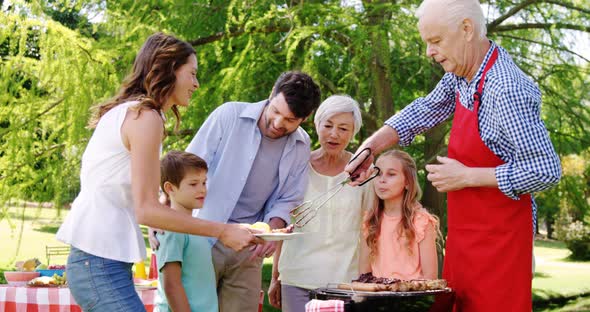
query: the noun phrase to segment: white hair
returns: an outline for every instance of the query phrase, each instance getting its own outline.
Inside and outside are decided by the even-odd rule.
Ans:
[[[319,129],[319,124],[323,121],[331,117],[336,114],[341,113],[352,113],[354,121],[354,126],[353,133],[356,134],[360,129],[362,125],[362,120],[360,108],[358,103],[348,95],[333,95],[324,100],[320,105],[317,110],[314,118],[314,122],[316,129]]]
[[[437,12],[438,15],[445,16],[450,26],[455,25],[459,26],[463,21],[465,19],[471,19],[474,23],[476,34],[478,34],[480,38],[484,38],[486,36],[487,32],[486,20],[481,6],[478,0],[424,0],[416,11],[415,15],[419,19],[425,15],[427,8],[431,8],[434,4],[438,5],[437,8],[444,8],[445,12]]]

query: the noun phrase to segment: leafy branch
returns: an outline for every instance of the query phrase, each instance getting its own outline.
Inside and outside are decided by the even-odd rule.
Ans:
[[[539,1],[540,0],[528,0],[514,7],[507,12],[488,24],[487,29],[489,33],[496,31],[496,29],[502,22],[511,17],[523,9]]]
[[[573,10],[579,11],[590,15],[590,10],[573,5],[574,4],[553,0],[527,0],[513,7],[507,12],[488,24],[487,29],[488,33],[521,29],[533,29],[537,28],[548,29],[554,27],[556,28],[578,30],[588,32],[590,32],[590,27],[586,27],[581,25],[562,23],[525,23],[521,24],[499,25],[503,22],[529,6],[534,5],[532,4],[547,3],[557,5]]]
[[[590,62],[590,60],[572,50],[566,48],[553,45],[543,42],[525,38],[506,34],[497,34],[498,36],[526,42],[537,44],[546,47],[553,49],[556,49],[562,51],[567,52],[581,58],[582,59],[588,62]]]
[[[588,9],[576,6],[570,3],[567,3],[562,1],[548,0],[543,1],[543,2],[552,4],[564,7],[570,9],[582,12],[588,14],[590,14],[590,10]]]
[[[590,26],[587,26],[575,24],[572,24],[557,22],[553,23],[524,23],[518,24],[500,25],[493,28],[493,32],[499,32],[516,30],[523,29],[544,29],[548,30],[553,28],[564,29],[576,30],[586,32],[590,32]]]
[[[280,32],[287,32],[291,29],[291,25],[271,25],[259,28],[255,28],[247,30],[243,27],[231,30],[228,32],[218,32],[214,34],[209,36],[203,37],[189,41],[190,45],[197,46],[204,45],[210,43],[223,39],[237,37],[247,33],[251,34],[258,33],[266,34]]]
[[[13,130],[22,128],[29,123],[37,120],[42,116],[46,114],[64,101],[64,97],[51,104],[44,110],[31,118],[27,120],[26,120],[19,125],[14,127],[5,128],[1,133],[0,131],[0,137],[1,137],[9,133]]]

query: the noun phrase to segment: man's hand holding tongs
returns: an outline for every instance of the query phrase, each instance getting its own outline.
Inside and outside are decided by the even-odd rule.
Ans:
[[[374,172],[376,167],[372,167],[374,160],[374,156],[379,154],[388,148],[398,143],[399,141],[399,136],[396,130],[389,126],[385,125],[367,139],[362,144],[355,153],[350,163],[343,169],[350,174],[352,179],[351,186],[356,186],[361,184],[372,176],[375,176]],[[370,155],[366,156],[367,152]]]
[[[374,161],[374,156],[370,149],[361,146],[354,155],[351,160],[347,165],[344,170],[345,172],[349,173],[352,181],[348,184],[352,186],[357,186],[370,178],[374,174],[375,169],[372,165]]]

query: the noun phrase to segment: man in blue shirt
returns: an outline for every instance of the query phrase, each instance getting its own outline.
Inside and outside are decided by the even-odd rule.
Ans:
[[[205,159],[209,166],[208,177],[209,192],[202,209],[198,211],[198,217],[207,220],[231,223],[253,223],[264,220],[273,229],[285,227],[290,220],[289,211],[301,202],[307,185],[307,166],[310,155],[310,138],[299,125],[320,105],[320,90],[309,75],[299,72],[285,72],[276,81],[269,99],[256,103],[228,102],[217,108],[206,120],[186,150]],[[212,240],[212,254],[216,277],[220,311],[257,311],[261,282],[262,258],[271,256],[276,248],[273,242],[258,245],[253,249],[236,252],[220,243]]]
[[[433,91],[425,97],[416,100],[385,122],[384,126],[364,142],[359,149],[369,148],[376,154],[395,144],[409,145],[415,136],[439,124],[454,114],[448,149],[448,157],[438,157],[439,164],[427,165],[428,179],[439,192],[447,192],[448,230],[443,276],[456,293],[455,311],[531,311],[531,266],[533,243],[535,205],[531,193],[544,190],[558,183],[561,173],[560,164],[540,115],[541,94],[537,86],[519,69],[505,50],[487,38],[485,18],[479,2],[475,0],[425,0],[417,10],[419,32],[426,45],[426,53],[444,68],[446,73]],[[344,170],[351,172],[358,163],[353,162]],[[363,173],[355,183],[359,183],[368,175],[368,171]],[[504,285],[509,279],[510,287]]]

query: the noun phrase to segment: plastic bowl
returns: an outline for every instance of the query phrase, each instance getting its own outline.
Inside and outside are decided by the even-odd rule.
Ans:
[[[65,271],[64,269],[39,269],[35,271],[40,273],[40,276],[46,276],[51,277],[55,274],[57,274],[59,276],[63,276],[63,275]]]
[[[4,274],[6,280],[9,285],[18,286],[22,286],[26,285],[29,281],[35,278],[40,276],[40,272],[31,272],[11,271],[5,271]]]

